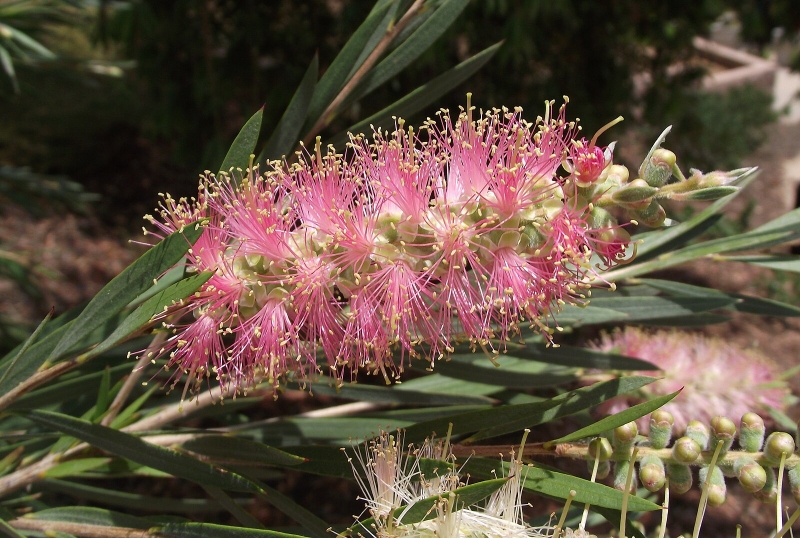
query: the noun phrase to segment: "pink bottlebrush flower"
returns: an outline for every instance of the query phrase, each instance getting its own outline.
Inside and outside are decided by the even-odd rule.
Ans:
[[[343,156],[329,148],[324,155],[318,143],[313,152],[300,151],[296,164],[274,162],[263,176],[249,169],[237,184],[227,176],[204,178],[197,201],[164,199],[160,219],[149,218],[159,233],[167,234],[200,217],[208,221],[207,229],[189,254],[190,269],[214,272],[209,282],[167,315],[166,327],[174,332],[159,355],[168,357],[167,366],[188,374],[192,383],[199,372],[239,389],[264,378],[277,387],[287,376],[304,379],[318,370],[317,347],[323,349],[329,369],[339,378],[363,368],[388,380],[398,375],[412,358],[423,357],[431,362],[452,352],[458,342],[496,350],[528,324],[549,337],[553,316],[564,304],[582,303],[587,279],[596,273],[589,262],[595,252],[610,266],[618,262],[627,244],[623,236],[605,237],[614,226],[593,227],[589,208],[571,178],[558,177],[557,171],[567,157],[577,126],[565,121],[563,106],[555,117],[549,102],[546,116],[531,124],[521,119],[519,110],[492,110],[473,120],[471,106],[453,122],[445,112],[439,124],[430,120],[417,135],[400,121],[392,134],[375,133],[371,140],[353,136]],[[196,345],[188,336],[216,327]]]
[[[607,149],[589,144],[584,137],[579,141],[575,141],[570,151],[570,156],[568,161],[568,169],[571,173],[576,184],[582,187],[589,186],[598,180],[605,169],[611,162],[611,152]]]
[[[595,349],[643,359],[662,369],[663,379],[642,387],[637,396],[622,396],[603,403],[597,410],[603,414],[614,414],[642,401],[684,389],[678,396],[661,408],[673,414],[675,421],[675,432],[683,432],[690,420],[700,420],[707,424],[715,416],[725,416],[736,422],[747,412],[757,412],[772,408],[783,411],[790,392],[785,382],[780,379],[777,366],[766,357],[754,349],[743,350],[721,339],[672,330],[649,333],[639,329],[629,327],[604,335],[599,343],[592,345]],[[647,431],[650,424],[645,418],[638,421],[640,430]],[[654,375],[653,372],[640,372],[641,375]]]

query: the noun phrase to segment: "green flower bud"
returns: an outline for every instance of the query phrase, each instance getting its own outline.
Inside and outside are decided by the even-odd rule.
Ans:
[[[777,464],[781,459],[782,455],[790,456],[795,451],[795,445],[793,437],[787,433],[783,432],[774,432],[767,438],[764,449],[764,456],[769,460]]]
[[[656,200],[652,200],[647,208],[639,210],[633,211],[633,213],[639,222],[650,227],[657,227],[662,225],[666,219],[666,212]]]
[[[774,503],[777,497],[777,481],[775,473],[771,468],[765,468],[766,480],[764,487],[753,494],[755,498],[765,503]]]
[[[653,152],[649,160],[644,166],[643,177],[648,184],[654,187],[661,187],[667,182],[672,175],[672,171],[677,159],[675,154],[671,151],[660,147]]]
[[[669,485],[670,491],[672,491],[679,494],[687,492],[692,486],[693,481],[691,469],[687,465],[677,464],[667,464],[667,471],[670,481]]]
[[[655,492],[661,489],[665,485],[666,474],[664,465],[660,458],[654,455],[648,455],[643,457],[639,464],[639,478],[642,484],[648,491]]]
[[[766,471],[757,463],[751,458],[744,457],[736,460],[734,464],[734,471],[740,483],[745,490],[750,493],[754,493],[761,490],[766,483]]]
[[[672,451],[673,458],[679,462],[684,463],[693,463],[700,456],[702,449],[696,440],[687,436],[685,436],[678,439],[673,446]]]
[[[708,443],[710,435],[708,427],[700,421],[694,420],[687,425],[685,433],[686,436],[696,441],[702,450],[706,450],[708,447]]]
[[[765,425],[763,419],[756,413],[749,412],[742,416],[740,424],[739,443],[742,449],[748,452],[756,452],[760,451],[763,445],[765,433]]]
[[[674,418],[671,413],[661,410],[657,410],[651,414],[650,422],[649,437],[650,443],[653,448],[660,449],[666,448],[671,439],[672,429],[674,422]]]
[[[624,491],[627,478],[628,471],[630,467],[630,461],[619,461],[614,463],[613,487],[620,491]],[[637,487],[636,473],[634,473],[632,478],[630,492],[631,494],[635,494]]]
[[[658,192],[658,188],[650,186],[642,179],[635,179],[635,180],[613,192],[611,196],[612,200],[618,203],[635,203],[649,200]]]
[[[629,179],[629,173],[628,168],[622,165],[614,164],[606,169],[605,174],[606,172],[605,182],[612,182],[618,185],[623,185],[627,183]]]
[[[708,493],[708,504],[713,507],[721,506],[724,502],[726,497],[726,486],[723,474],[720,468],[715,466],[710,474]],[[704,484],[708,476],[709,466],[703,466],[699,472],[699,479],[700,483]]]
[[[635,422],[630,422],[626,424],[615,428],[613,432],[613,441],[615,447],[623,447],[630,446],[633,442],[638,434],[638,428]]]
[[[800,466],[795,466],[788,469],[787,475],[790,483],[791,491],[796,503],[800,504]]]
[[[600,459],[600,461],[605,461],[609,460],[613,452],[613,449],[610,442],[605,437],[599,437],[592,440],[589,444],[588,449],[588,453],[592,460],[596,458]],[[594,464],[591,460],[590,463]]]
[[[723,445],[719,455],[724,455],[731,446],[734,440],[736,433],[736,426],[728,417],[718,416],[711,419],[711,426],[710,430],[711,434],[709,445],[709,447],[715,449],[719,441],[723,441]]]

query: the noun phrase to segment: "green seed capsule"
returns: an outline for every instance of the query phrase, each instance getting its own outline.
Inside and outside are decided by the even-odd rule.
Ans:
[[[666,448],[671,439],[672,429],[674,422],[674,418],[671,413],[661,410],[657,410],[651,414],[649,436],[650,443],[653,448],[660,449]]]
[[[610,459],[613,452],[613,449],[610,442],[605,437],[599,437],[592,440],[589,444],[588,449],[588,453],[592,460],[596,458],[602,461],[606,461]]]
[[[685,436],[695,440],[702,450],[707,450],[710,436],[710,431],[706,425],[699,421],[693,420],[687,426]]]
[[[720,455],[724,455],[731,446],[734,440],[736,433],[736,426],[731,420],[723,416],[718,416],[711,419],[710,438],[709,446],[715,448],[720,440],[723,442]]]
[[[669,486],[670,491],[680,494],[687,492],[692,486],[693,481],[691,469],[687,465],[677,464],[667,464],[667,473],[670,479]]]
[[[613,432],[613,438],[615,446],[629,444],[633,442],[638,434],[638,428],[635,422],[630,422],[626,424],[615,428]]]
[[[720,468],[715,466],[710,476],[708,492],[708,504],[713,507],[721,506],[724,502],[726,497],[726,487],[723,474]],[[703,466],[699,472],[699,477],[700,483],[705,483],[708,476],[709,466]]]
[[[764,487],[753,494],[755,498],[765,503],[774,503],[777,497],[777,479],[774,470],[770,468],[765,468],[766,480]]]
[[[765,431],[765,425],[763,420],[758,414],[750,412],[742,416],[740,424],[739,443],[743,450],[750,452],[756,452],[760,451],[764,443]]]
[[[787,433],[783,432],[774,432],[767,438],[764,449],[764,456],[769,460],[775,463],[779,462],[784,454],[788,457],[795,451],[795,445],[793,437]]]
[[[693,463],[700,455],[702,451],[701,447],[696,440],[687,436],[685,436],[678,439],[673,446],[672,450],[673,458],[679,462],[686,464]]]
[[[630,462],[626,461],[619,461],[614,463],[613,487],[620,491],[624,491],[627,478],[628,471],[630,467]],[[637,482],[635,473],[633,473],[630,491],[631,494],[635,494],[637,487]]]
[[[665,485],[666,473],[664,465],[659,457],[652,455],[648,455],[643,457],[639,464],[639,478],[642,484],[648,491],[655,492],[659,490]]]
[[[738,458],[734,464],[734,471],[740,483],[745,490],[750,493],[754,493],[763,489],[766,483],[766,471],[760,465],[750,458]]]

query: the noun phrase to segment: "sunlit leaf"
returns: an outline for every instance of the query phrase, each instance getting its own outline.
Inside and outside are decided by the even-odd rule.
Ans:
[[[254,153],[257,142],[259,137],[263,115],[263,106],[247,121],[238,134],[228,151],[220,167],[220,171],[226,172],[237,168],[246,169],[249,163],[250,155]]]

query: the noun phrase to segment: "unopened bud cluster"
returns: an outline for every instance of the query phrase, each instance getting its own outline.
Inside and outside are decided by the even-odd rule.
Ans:
[[[189,253],[189,270],[213,274],[199,291],[166,314],[182,320],[164,325],[174,334],[151,358],[166,357],[175,382],[188,374],[187,389],[212,376],[238,390],[260,379],[277,386],[289,375],[301,381],[319,370],[316,358],[324,356],[332,373],[340,378],[363,369],[383,375],[387,382],[401,373],[410,359],[419,357],[432,362],[449,354],[459,342],[497,351],[526,324],[549,338],[557,324],[555,315],[566,304],[586,304],[599,270],[627,261],[633,256],[629,234],[601,204],[627,207],[645,224],[659,225],[663,219],[648,216],[653,196],[670,187],[666,179],[652,179],[672,173],[663,150],[647,157],[642,178],[629,184],[627,169],[613,163],[613,144],[604,148],[579,136],[580,128],[549,102],[545,116],[531,123],[522,119],[520,110],[491,110],[474,119],[470,104],[454,121],[443,111],[438,121],[428,120],[418,132],[399,121],[394,133],[375,132],[373,138],[352,137],[343,155],[317,145],[312,152],[299,151],[297,163],[271,162],[263,175],[255,168],[203,176],[197,198],[176,200],[166,195],[158,218],[147,217],[161,234],[174,232],[192,221],[205,220],[207,228]]]
[[[635,464],[638,470],[638,484],[654,493],[664,487],[668,477],[670,491],[683,494],[692,487],[694,481],[692,467],[698,467],[698,485],[707,485],[709,506],[720,506],[726,499],[725,477],[735,477],[745,490],[764,502],[773,502],[778,494],[776,471],[786,470],[794,499],[800,504],[800,457],[796,453],[796,442],[791,434],[776,431],[765,438],[766,431],[764,420],[757,414],[750,412],[741,417],[739,427],[727,417],[717,416],[707,425],[699,421],[691,421],[682,436],[675,440],[670,447],[673,420],[670,413],[659,409],[651,415],[648,436],[639,435],[636,423],[632,422],[616,428],[607,438],[596,438],[590,442],[583,456],[576,449],[572,454],[586,459],[591,469],[598,459],[605,474],[597,473],[600,479],[613,472],[613,483],[616,488],[624,490],[630,465]],[[632,461],[633,447],[637,448],[637,462]],[[637,485],[635,479],[630,492],[635,492]],[[738,434],[738,449],[733,449]]]

